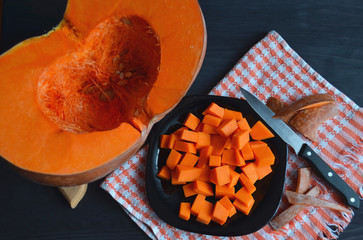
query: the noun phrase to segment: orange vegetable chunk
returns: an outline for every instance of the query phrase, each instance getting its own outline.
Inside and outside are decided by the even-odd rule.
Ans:
[[[201,172],[199,178],[197,179],[205,182],[209,182],[210,176],[210,168],[208,166],[204,166],[206,167],[201,168]]]
[[[188,202],[181,202],[180,204],[179,217],[183,219],[188,221],[190,219],[191,211],[191,204]]]
[[[248,131],[246,130],[242,130],[233,134],[232,139],[232,147],[238,149],[242,149],[249,141],[250,140]]]
[[[218,126],[216,130],[221,136],[225,137],[229,137],[238,127],[237,123],[235,119],[231,119],[224,121]]]
[[[225,143],[224,148],[227,149],[231,149],[232,147],[232,141],[231,137],[228,137]]]
[[[239,177],[239,179],[242,185],[245,187],[248,192],[252,194],[252,193],[256,191],[256,187],[254,185],[244,173],[242,172]]]
[[[199,178],[199,176],[201,172],[201,168],[196,168],[194,167],[177,165],[175,168],[175,172],[177,181],[180,182],[191,182]]]
[[[264,146],[266,147],[261,147],[254,149],[252,149],[254,153],[256,165],[258,167],[270,165],[273,165],[275,160],[275,157],[271,150],[268,146]]]
[[[210,134],[202,132],[198,132],[197,135],[196,149],[200,149],[200,148],[209,146],[211,141],[211,139]]]
[[[219,202],[216,202],[214,206],[214,208],[212,214],[212,220],[217,223],[221,225],[223,225],[227,220],[229,215],[229,211]]]
[[[251,194],[251,192],[250,194],[246,188],[247,187],[243,187],[235,193],[235,198],[242,203],[247,206],[248,206],[254,203],[254,199]],[[238,209],[237,206],[236,208]]]
[[[250,141],[249,144],[252,150],[262,147],[267,146],[267,143],[257,140],[259,141]]]
[[[170,135],[164,135],[166,134],[162,135],[161,134],[160,141],[160,148],[169,148]]]
[[[222,163],[225,164],[229,165],[233,165],[235,166],[236,161],[235,157],[235,153],[234,149],[225,149],[222,154]]]
[[[207,201],[204,201],[199,212],[196,220],[204,224],[208,225],[210,222],[212,218],[213,210],[213,204]]]
[[[169,142],[167,148],[169,149],[173,149],[176,141],[180,139],[179,135],[175,134],[171,134],[169,138]]]
[[[274,137],[274,134],[260,121],[258,121],[251,129],[250,136],[251,134],[252,139],[257,140],[262,140]]]
[[[210,170],[210,182],[211,182],[219,186],[221,186],[230,182],[230,169],[228,165],[224,165],[226,166],[217,167],[213,169]]]
[[[239,121],[243,119],[242,113],[240,112],[228,109],[225,109],[224,114],[224,115],[223,119],[226,120],[235,119],[233,120]]]
[[[235,157],[236,161],[235,165],[238,166],[245,166],[246,164],[243,158],[241,153],[238,149],[234,149],[235,153]]]
[[[234,205],[236,209],[240,211],[246,215],[248,215],[249,214],[251,210],[255,200],[252,197],[252,200],[248,203],[246,204],[236,199],[233,203],[233,205]]]
[[[171,170],[174,170],[177,164],[179,164],[180,160],[182,156],[183,155],[178,152],[172,149],[169,154],[167,159],[166,162],[167,167]]]
[[[252,184],[254,184],[258,179],[257,173],[256,171],[255,164],[252,162],[251,162],[247,164],[243,167],[241,169],[245,175],[246,175]]]
[[[272,172],[272,169],[270,165],[263,166],[257,167],[257,165],[255,165],[256,171],[258,178],[258,180],[260,180],[267,176],[268,174]]]
[[[191,210],[191,214],[197,216],[201,208],[206,200],[205,199],[206,197],[204,195],[200,194],[198,194],[195,199],[192,205]]]
[[[194,167],[197,162],[199,158],[199,157],[193,154],[188,152],[189,153],[185,153],[180,162],[179,165],[185,166],[189,166]]]
[[[181,131],[180,135],[180,139],[185,141],[194,142],[194,143],[198,141],[198,133],[193,131],[188,130],[184,130],[182,131]]]
[[[229,188],[226,183],[226,185],[218,186],[217,184],[215,187],[215,197],[217,198],[221,198],[225,196],[226,196],[230,199],[234,199],[235,189],[236,188],[232,187]]]
[[[203,132],[210,134],[218,134],[217,130],[216,132],[216,127],[214,126],[210,126],[212,125],[202,123],[201,130]]]
[[[212,146],[207,146],[200,149],[199,157],[199,160],[197,164],[197,167],[201,168],[207,165],[208,165],[208,161],[211,154],[212,154],[213,148]]]
[[[218,127],[220,124],[222,120],[223,119],[218,117],[211,115],[208,114],[203,117],[202,123],[212,125],[210,126]]]
[[[194,131],[197,127],[200,122],[200,119],[193,114],[191,113],[190,112],[187,116],[187,117],[183,123],[183,125]]]
[[[219,135],[211,135],[211,145],[213,148],[212,154],[215,155],[222,155],[223,151],[224,151],[224,147],[227,140],[228,139]]]
[[[174,150],[180,151],[183,152],[189,152],[195,154],[197,153],[197,151],[195,147],[195,144],[193,143],[187,142],[180,140],[176,140],[174,146]]]
[[[235,213],[236,215],[236,209],[232,203],[227,196],[225,196],[218,201],[218,202],[222,204],[229,212],[229,217],[232,217]]]
[[[239,121],[237,123],[239,130],[247,130],[249,133],[251,130],[251,129],[246,119],[247,118],[244,118]]]
[[[174,135],[178,137],[179,138],[182,131],[184,130],[188,130],[188,128],[184,126],[182,127],[181,127],[174,131],[171,135]]]
[[[236,172],[235,171],[230,169],[230,179],[231,179],[229,183],[225,185],[229,188],[234,187],[238,182],[240,174]]]
[[[223,118],[224,112],[225,111],[224,108],[221,107],[215,103],[212,102],[208,107],[202,114],[205,115],[209,114],[212,115],[217,116],[215,117]]]
[[[175,171],[171,171],[171,184],[174,185],[182,185],[186,184],[186,181],[178,181],[177,176]]]
[[[244,160],[246,161],[251,160],[255,159],[254,158],[254,155],[250,145],[249,142],[247,145],[246,143],[244,147],[242,147],[241,152],[242,155]]]
[[[157,177],[162,178],[160,179],[170,180],[171,178],[171,173],[170,169],[166,166],[163,166],[157,175]]]
[[[189,197],[197,194],[198,193],[194,191],[193,188],[193,182],[183,185],[183,192],[185,197]]]
[[[209,183],[204,182],[200,180],[195,180],[193,183],[193,191],[194,191],[199,194],[201,194],[207,197],[209,196],[213,196],[214,195],[212,187]]]
[[[211,155],[209,159],[209,167],[217,167],[221,166],[221,156],[213,155]]]

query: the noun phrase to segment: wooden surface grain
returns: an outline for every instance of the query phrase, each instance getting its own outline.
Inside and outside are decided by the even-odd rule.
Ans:
[[[276,30],[304,60],[331,83],[347,95],[359,105],[363,106],[363,1],[359,0],[344,1],[340,0],[307,0],[303,1],[279,0],[251,0],[247,1],[235,0],[224,1],[212,0],[199,1],[205,17],[208,34],[208,43],[205,61],[199,74],[188,94],[206,94],[250,48],[271,30]],[[76,209],[72,209],[56,188],[39,185],[25,179],[14,172],[4,161],[0,159],[0,239],[146,239],[147,237],[114,200],[104,191],[99,188],[100,180],[89,184],[87,193]],[[15,44],[29,37],[46,33],[61,20],[66,4],[66,0],[3,0],[3,7],[0,49],[2,53]],[[362,239],[363,227],[363,209],[356,210],[352,221],[341,235],[340,239],[356,240]]]

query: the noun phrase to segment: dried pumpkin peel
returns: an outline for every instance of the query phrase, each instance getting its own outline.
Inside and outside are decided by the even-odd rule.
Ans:
[[[0,71],[1,75],[0,106],[2,113],[0,139],[0,154],[17,170],[34,180],[41,183],[61,186],[82,184],[93,181],[106,175],[135,153],[142,145],[153,124],[159,120],[179,102],[194,81],[203,61],[206,47],[206,32],[204,20],[198,2],[194,0],[165,2],[140,0],[108,1],[89,0],[85,3],[74,0],[69,0],[63,20],[56,28],[45,35],[25,40],[0,56]]]

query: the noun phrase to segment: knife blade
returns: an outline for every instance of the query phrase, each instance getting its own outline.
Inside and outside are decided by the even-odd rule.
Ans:
[[[304,140],[300,137],[284,122],[281,119],[273,118],[274,114],[269,108],[252,94],[240,87],[240,90],[248,103],[255,111],[268,125],[271,128],[282,138],[282,140],[292,147],[297,155],[312,164],[315,169],[319,172],[321,176],[337,190],[341,193],[345,200],[347,204],[355,208],[359,208],[360,200],[358,195],[331,167],[315,153],[311,147],[306,144]]]

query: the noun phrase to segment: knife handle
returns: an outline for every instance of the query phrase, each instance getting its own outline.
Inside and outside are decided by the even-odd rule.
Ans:
[[[327,181],[342,194],[345,198],[346,203],[351,206],[358,209],[360,204],[360,200],[358,195],[345,181],[340,178],[338,174],[327,165],[307,144],[303,144],[303,145],[298,155],[302,158],[310,162],[321,175]]]

